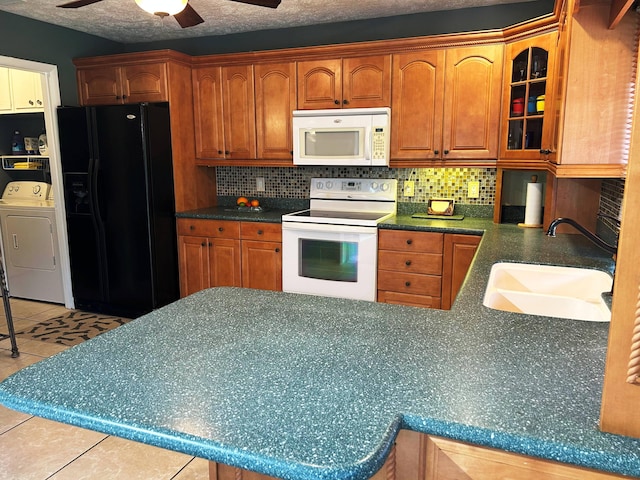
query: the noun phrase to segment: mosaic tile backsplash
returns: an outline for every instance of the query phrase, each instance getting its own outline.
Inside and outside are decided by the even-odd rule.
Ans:
[[[315,177],[370,178],[396,178],[398,182],[398,202],[425,203],[431,198],[453,198],[456,204],[485,205],[494,205],[495,199],[496,169],[486,168],[407,168],[403,169],[343,167],[309,167],[287,168],[253,167],[217,167],[217,193],[221,196],[238,196],[242,195],[263,198],[307,198],[311,179]],[[480,198],[467,198],[467,185],[468,181],[478,181],[480,185]],[[403,183],[408,180],[415,181],[415,196],[406,198],[403,193]],[[263,177],[265,181],[265,192],[256,192],[256,177]]]

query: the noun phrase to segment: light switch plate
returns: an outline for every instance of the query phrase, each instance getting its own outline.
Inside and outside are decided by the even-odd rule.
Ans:
[[[413,197],[415,193],[415,182],[413,181],[404,181],[403,186],[403,196],[408,197]]]
[[[467,193],[468,198],[479,198],[479,181],[471,181],[469,182],[468,183],[468,195]]]

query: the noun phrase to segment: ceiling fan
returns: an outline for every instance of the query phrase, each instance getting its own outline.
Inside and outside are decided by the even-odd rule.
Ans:
[[[182,28],[186,28],[194,26],[204,22],[201,16],[189,5],[188,0],[135,0],[138,5],[144,10],[161,17],[169,16],[173,16]],[[236,2],[272,8],[277,8],[282,0],[230,0]],[[93,4],[103,0],[75,0],[57,6],[61,8],[77,8]]]

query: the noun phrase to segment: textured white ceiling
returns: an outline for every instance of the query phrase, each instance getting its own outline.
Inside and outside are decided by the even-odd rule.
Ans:
[[[76,9],[64,9],[55,7],[69,0],[0,0],[0,10],[81,31],[123,43],[131,43],[226,34],[262,30],[274,29],[417,13],[532,1],[528,0],[283,0],[278,9],[273,9],[234,2],[230,0],[189,0],[191,5],[204,19],[204,23],[183,30],[171,16],[164,19],[149,14],[140,9],[133,0],[106,0]]]

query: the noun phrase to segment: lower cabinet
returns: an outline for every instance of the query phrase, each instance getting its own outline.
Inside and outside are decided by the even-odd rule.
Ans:
[[[400,430],[394,446],[382,468],[372,476],[370,480],[603,480],[610,480],[628,478],[527,456],[506,452],[501,450],[486,448],[406,430]],[[210,480],[270,480],[272,477],[217,463],[210,461],[209,476]]]
[[[403,230],[380,230],[378,248],[378,302],[390,303],[422,307],[449,309],[463,282],[474,256],[481,237],[473,235],[449,234]]]
[[[203,289],[219,286],[237,286],[273,290],[282,290],[281,271],[281,224],[269,224],[254,222],[241,222],[235,221],[179,218],[177,222],[181,298]]]

